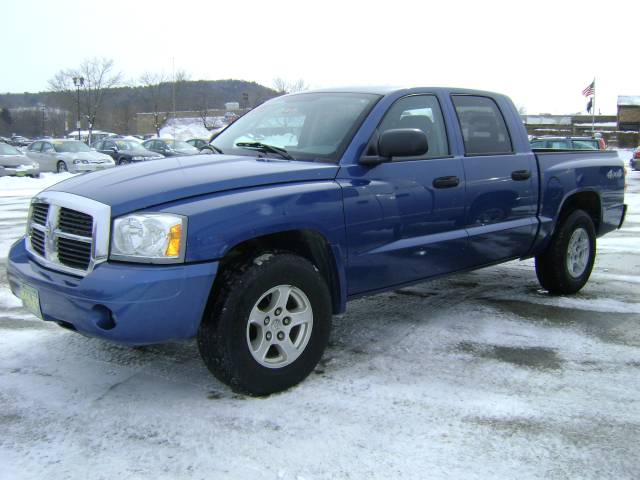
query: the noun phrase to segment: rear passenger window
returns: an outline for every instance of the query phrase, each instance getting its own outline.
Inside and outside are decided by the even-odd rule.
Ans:
[[[411,128],[422,130],[426,134],[428,143],[428,153],[418,158],[427,158],[449,156],[449,151],[445,127],[441,111],[436,97],[432,95],[412,95],[400,99],[394,103],[386,114],[378,128],[379,135],[390,129]],[[408,160],[406,156],[397,160]]]
[[[486,155],[512,153],[512,146],[510,137],[503,117],[495,102],[491,98],[469,95],[453,95],[452,98],[462,131],[466,155]]]

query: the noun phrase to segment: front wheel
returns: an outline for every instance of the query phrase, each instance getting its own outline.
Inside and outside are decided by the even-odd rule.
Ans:
[[[553,294],[572,294],[577,292],[585,285],[589,278],[594,264],[596,252],[596,241],[595,228],[591,218],[584,210],[575,210],[561,221],[548,246],[545,251],[536,257],[536,273],[541,286]]]
[[[199,351],[206,365],[214,375],[237,391],[254,395],[266,395],[287,389],[303,380],[318,363],[328,342],[331,325],[331,299],[325,280],[309,261],[296,254],[263,254],[247,264],[227,268],[216,285],[215,299],[209,314],[204,318],[198,334]]]
[[[57,172],[59,173],[68,172],[68,168],[65,162],[63,161],[59,161],[57,164]]]

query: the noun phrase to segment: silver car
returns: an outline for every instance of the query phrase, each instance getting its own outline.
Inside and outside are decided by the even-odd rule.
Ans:
[[[4,171],[6,175],[25,176],[38,177],[40,172],[38,162],[26,156],[25,154],[14,147],[5,143],[0,143],[0,167],[4,167]]]
[[[33,142],[27,149],[26,153],[28,157],[39,163],[41,172],[63,172],[80,173],[96,171],[115,167],[115,163],[110,156],[100,153],[92,149],[82,142],[76,140],[64,139],[48,139]]]

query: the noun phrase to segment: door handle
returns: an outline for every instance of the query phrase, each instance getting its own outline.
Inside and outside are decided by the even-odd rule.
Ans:
[[[460,182],[458,176],[445,176],[443,177],[439,177],[433,180],[433,186],[436,188],[450,188],[458,186]]]
[[[511,178],[515,181],[521,181],[528,180],[531,176],[531,172],[528,170],[516,170],[511,173]]]

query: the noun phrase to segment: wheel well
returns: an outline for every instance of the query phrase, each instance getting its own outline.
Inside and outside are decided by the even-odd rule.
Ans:
[[[265,252],[274,251],[285,251],[299,255],[310,261],[319,271],[327,283],[332,299],[332,308],[334,313],[339,313],[341,305],[340,292],[340,283],[335,260],[328,243],[322,235],[312,230],[291,230],[254,238],[238,244],[228,251],[220,263],[220,272],[237,264],[245,262],[254,258]]]
[[[591,216],[597,234],[601,223],[601,202],[597,193],[590,191],[585,192],[579,192],[572,195],[566,199],[557,218],[562,219],[569,215],[573,210],[580,209],[585,211]]]

